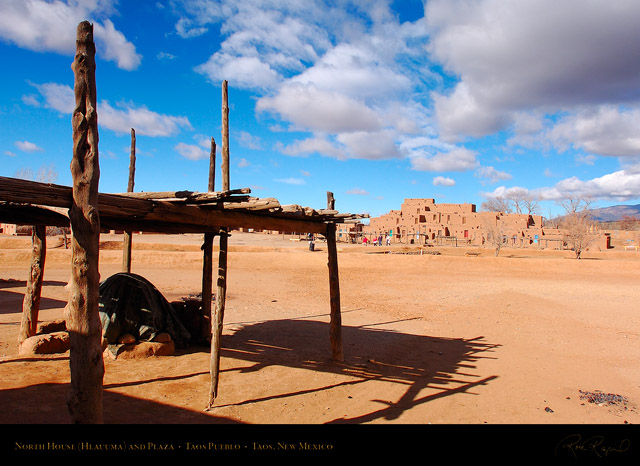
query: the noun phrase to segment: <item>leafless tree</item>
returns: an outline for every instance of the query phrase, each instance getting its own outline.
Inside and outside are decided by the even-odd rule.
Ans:
[[[487,243],[494,247],[496,257],[498,257],[501,249],[505,244],[505,230],[503,222],[500,220],[499,215],[486,217],[483,220],[484,225],[487,236]]]
[[[594,234],[592,233],[593,223],[591,218],[589,209],[592,204],[591,198],[577,196],[568,198],[559,202],[565,211],[565,215],[560,219],[560,226],[563,231],[564,242],[575,252],[576,259],[580,259],[582,252],[594,241]]]
[[[512,213],[512,209],[509,200],[503,197],[491,197],[481,204],[481,210],[489,212],[497,212]]]

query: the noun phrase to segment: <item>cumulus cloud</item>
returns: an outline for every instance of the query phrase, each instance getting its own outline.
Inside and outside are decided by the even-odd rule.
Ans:
[[[89,18],[93,22],[95,39],[98,55],[107,60],[116,62],[117,66],[126,70],[136,69],[141,64],[141,55],[137,53],[134,45],[119,31],[115,27],[109,18],[97,19],[114,13],[114,2],[110,0],[78,1],[70,0],[65,1],[61,0],[48,1],[42,0],[32,0],[28,1],[0,1],[0,37],[21,47],[36,51],[49,51],[72,55],[75,51],[76,28],[78,23]]]
[[[338,92],[322,90],[312,85],[290,84],[281,88],[277,95],[259,99],[256,105],[257,112],[274,112],[290,122],[297,128],[304,130],[333,133],[359,131],[373,131],[381,129],[382,124],[376,112],[361,102]]]
[[[162,136],[171,136],[177,134],[183,129],[192,129],[191,125],[187,117],[161,114],[150,110],[148,108],[130,103],[120,103],[114,106],[107,101],[100,101],[97,105],[99,125],[118,133],[129,133],[131,128],[135,128],[137,134],[155,137]],[[73,89],[69,86],[55,83],[34,84],[45,100],[45,105],[61,113],[72,113],[75,106],[75,97]]]
[[[340,147],[328,140],[321,137],[313,137],[300,140],[298,140],[288,145],[284,145],[280,143],[276,145],[276,148],[285,155],[294,156],[307,156],[311,154],[317,154],[331,157],[339,159],[346,159],[346,152],[344,147]]]
[[[553,127],[549,134],[549,138],[558,147],[562,149],[569,147],[580,149],[592,154],[611,156],[635,156],[640,155],[640,108],[620,108],[609,105],[598,106],[600,107],[581,110],[574,114],[565,117]]]
[[[553,112],[588,105],[615,104],[640,98],[640,89],[637,85],[640,74],[640,30],[637,26],[637,19],[640,15],[640,3],[629,0],[616,3],[616,7],[596,0],[571,0],[560,2],[552,0],[529,0],[514,2],[507,0],[483,0],[471,3],[463,0],[434,0],[427,2],[425,15],[430,34],[429,50],[432,57],[442,63],[449,72],[461,78],[451,93],[439,92],[435,97],[436,112],[443,132],[450,137],[478,136],[505,128],[513,122],[514,112],[530,109],[541,109]],[[453,115],[446,111],[458,109]]]
[[[29,141],[24,140],[26,141],[17,141],[14,143],[17,148],[24,152],[41,152],[45,150],[34,143]]]
[[[433,155],[426,154],[414,155],[410,160],[413,170],[441,172],[455,171],[459,172],[473,170],[478,166],[477,158],[477,152],[464,148],[456,148],[448,152],[440,152]]]
[[[456,183],[454,179],[448,177],[438,176],[434,178],[433,179],[433,185],[436,186],[443,186],[450,187],[455,186]]]
[[[361,188],[353,188],[346,191],[346,194],[353,195],[361,195],[365,196],[369,195],[369,192]]]
[[[179,143],[173,148],[183,157],[192,160],[199,160],[209,158],[209,152],[205,151],[201,146],[197,145],[183,143]]]
[[[480,166],[476,171],[476,175],[481,178],[486,179],[493,183],[503,180],[507,180],[512,178],[512,176],[506,172],[500,171],[491,166]]]
[[[261,95],[256,104],[256,113],[281,120],[276,128],[310,132],[314,136],[279,147],[289,155],[300,155],[318,152],[337,158],[383,159],[401,156],[397,141],[403,133],[420,134],[432,131],[431,116],[426,108],[414,98],[418,87],[424,87],[424,77],[429,71],[423,46],[427,39],[426,29],[419,22],[401,24],[387,3],[348,1],[339,6],[320,0],[284,3],[267,0],[240,2],[225,0],[213,4],[198,0],[193,2],[176,2],[180,26],[204,27],[219,24],[222,41],[219,49],[195,69],[217,84],[225,78],[236,87],[249,89]]]
[[[305,183],[304,179],[298,178],[291,177],[287,178],[275,179],[274,181],[281,183],[293,185],[304,185]]]
[[[640,171],[631,170],[621,170],[588,180],[582,180],[574,176],[561,180],[553,186],[531,189],[519,186],[511,187],[500,186],[492,192],[482,193],[484,197],[493,198],[507,198],[514,194],[528,194],[541,200],[552,201],[558,201],[570,198],[584,198],[609,200],[624,202],[640,197]]]

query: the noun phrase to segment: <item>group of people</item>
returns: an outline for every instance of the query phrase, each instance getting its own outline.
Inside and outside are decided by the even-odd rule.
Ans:
[[[377,235],[379,236],[374,236],[372,240],[369,240],[365,235],[363,238],[363,245],[367,246],[370,242],[375,246],[382,246],[382,243],[383,239],[382,235]],[[390,246],[391,241],[391,237],[390,235],[386,235],[386,246]]]

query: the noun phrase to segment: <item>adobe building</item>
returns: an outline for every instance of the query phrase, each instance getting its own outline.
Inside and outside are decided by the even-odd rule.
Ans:
[[[544,227],[542,216],[529,214],[506,214],[502,212],[477,212],[475,204],[436,204],[434,199],[406,199],[399,210],[393,210],[379,217],[371,218],[363,233],[370,238],[389,235],[392,244],[445,245],[472,245],[483,246],[488,240],[490,230],[502,234],[505,246],[518,247],[533,247],[559,249],[563,248],[563,234],[560,229]],[[594,248],[605,249],[609,247],[609,236],[599,235],[597,241],[593,244]]]

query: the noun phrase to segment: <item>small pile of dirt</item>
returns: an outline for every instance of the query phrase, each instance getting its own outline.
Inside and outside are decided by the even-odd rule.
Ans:
[[[616,394],[606,393],[596,390],[595,392],[591,392],[579,390],[581,394],[579,399],[584,399],[590,403],[594,403],[600,405],[606,404],[609,405],[625,404],[629,401],[626,397]]]

